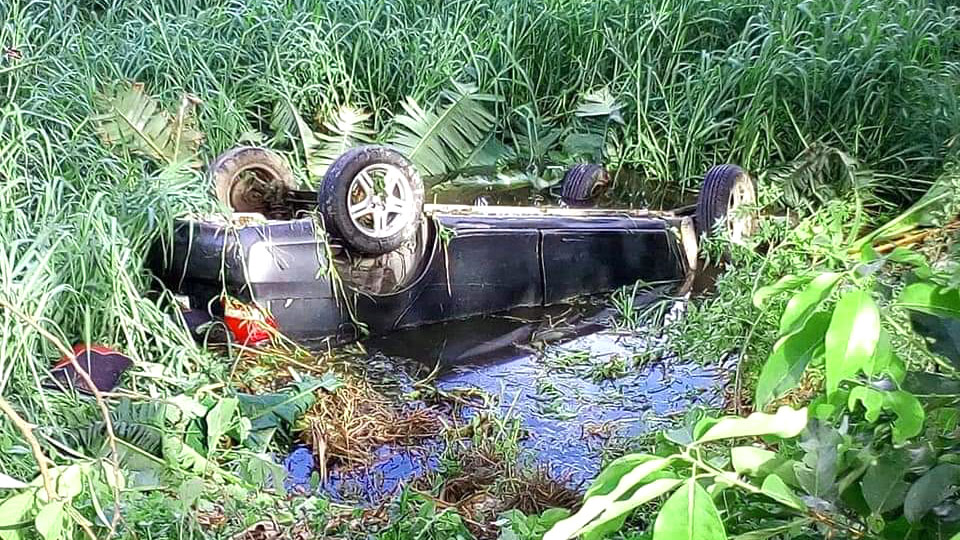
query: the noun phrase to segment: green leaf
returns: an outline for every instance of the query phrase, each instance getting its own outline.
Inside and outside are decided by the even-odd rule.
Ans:
[[[647,483],[650,476],[665,469],[671,464],[672,460],[668,458],[657,458],[644,461],[635,467],[629,472],[621,476],[615,488],[606,494],[587,497],[581,509],[574,515],[558,523],[544,536],[544,540],[564,540],[575,537],[585,527],[589,524],[595,527],[600,524],[590,524],[598,517],[606,511],[611,504],[633,490],[638,484]]]
[[[444,176],[458,171],[469,157],[485,144],[496,123],[496,117],[486,109],[485,103],[498,100],[494,96],[479,94],[476,87],[454,83],[454,89],[443,93],[436,107],[424,109],[410,97],[400,104],[405,112],[394,117],[396,133],[390,142],[407,156],[427,176]]]
[[[709,494],[698,484],[696,480],[691,478],[680,487],[661,507],[654,525],[653,540],[723,540],[727,538],[720,516]]]
[[[831,500],[838,496],[836,479],[838,472],[838,447],[841,443],[842,439],[835,429],[824,423],[817,421],[811,421],[810,425],[805,433],[800,445],[806,452],[801,463],[797,463],[794,467],[797,480],[801,487],[811,496]]]
[[[22,493],[17,494],[4,500],[0,504],[0,528],[8,529],[31,522],[30,517],[35,512],[36,502],[36,492],[31,489]]]
[[[272,485],[273,489],[278,493],[285,493],[284,481],[286,477],[286,470],[283,465],[275,463],[271,457],[267,453],[257,454],[244,453],[240,469],[241,477],[250,484],[266,487],[268,480]]]
[[[940,464],[929,471],[912,484],[906,494],[904,505],[904,514],[910,523],[916,523],[934,507],[956,491],[958,482],[958,473],[960,473],[960,466],[949,464]]]
[[[877,459],[876,463],[867,470],[861,482],[861,487],[864,498],[873,513],[880,514],[893,510],[903,504],[909,485],[903,479],[906,470],[904,462],[890,455],[884,455]]]
[[[802,275],[785,275],[772,285],[769,285],[758,288],[753,294],[752,301],[755,307],[760,308],[772,297],[783,292],[795,290],[799,287],[808,283],[812,280],[812,276],[808,274]]]
[[[220,438],[230,430],[237,412],[239,402],[237,398],[221,398],[209,411],[206,416],[207,436],[207,456],[215,454]]]
[[[185,443],[174,432],[164,435],[162,442],[163,457],[169,466],[186,470],[202,476],[208,474],[213,474],[221,477],[230,476],[213,461],[206,458],[194,449]]]
[[[105,146],[122,146],[129,150],[166,164],[183,163],[198,167],[200,163],[197,154],[204,135],[194,128],[195,118],[193,111],[199,100],[185,94],[175,116],[163,111],[155,101],[144,93],[142,84],[134,84],[112,96],[100,98],[99,108],[104,112],[95,118],[98,133]]]
[[[761,491],[766,495],[784,505],[797,510],[802,511],[806,511],[806,506],[784,482],[780,477],[775,474],[770,474],[764,480],[761,487]]]
[[[767,404],[798,385],[807,366],[814,358],[822,354],[824,343],[824,336],[830,321],[829,313],[819,312],[812,315],[800,329],[779,339],[762,369],[756,387],[756,401],[758,409],[764,408]]]
[[[659,478],[639,488],[625,500],[620,500],[610,503],[606,510],[595,520],[579,531],[579,533],[588,536],[595,532],[603,525],[627,516],[634,509],[653,500],[658,497],[675,489],[683,481],[675,478]]]
[[[317,145],[309,152],[307,164],[311,174],[319,178],[323,176],[331,164],[344,153],[352,148],[373,142],[377,133],[369,126],[371,115],[355,108],[345,105],[339,108],[333,117],[323,122],[324,131],[315,133]]]
[[[181,483],[177,490],[177,506],[185,512],[189,512],[200,499],[203,494],[205,488],[203,479],[199,477],[193,477]]]
[[[597,477],[585,493],[585,498],[597,495],[604,495],[610,493],[616,487],[623,476],[633,470],[639,465],[643,463],[662,458],[648,454],[635,453],[625,455],[613,461],[606,466]]]
[[[856,386],[851,392],[848,398],[848,408],[851,412],[855,411],[858,402],[862,403],[866,411],[865,417],[868,422],[876,422],[882,410],[884,401],[884,393],[865,386]]]
[[[853,290],[843,295],[838,302],[833,314],[825,339],[826,379],[826,390],[829,395],[837,390],[841,381],[852,377],[868,364],[876,349],[880,336],[880,318],[879,311],[869,291]]]
[[[864,373],[872,377],[877,376],[883,373],[895,372],[895,366],[897,359],[893,350],[889,335],[885,330],[881,328],[880,335],[874,353],[865,365],[863,369]],[[893,376],[897,373],[889,373]]]
[[[780,322],[780,335],[789,334],[803,326],[809,318],[829,296],[841,278],[843,274],[828,272],[819,275],[811,281],[809,285],[791,298],[788,302]]]
[[[268,443],[277,429],[289,428],[294,425],[298,418],[308,410],[316,401],[314,394],[318,389],[335,390],[342,384],[331,371],[319,379],[315,378],[305,379],[289,391],[267,394],[238,394],[239,405],[243,415],[249,418],[251,425],[250,438],[244,443],[262,450]]]
[[[755,476],[761,473],[764,466],[769,464],[777,459],[777,453],[768,450],[751,446],[739,446],[731,449],[732,466],[737,473]]]
[[[57,500],[49,503],[42,507],[36,516],[35,521],[35,526],[38,533],[46,540],[55,540],[60,538],[64,528],[64,522],[66,515],[64,505],[64,501]]]
[[[733,417],[727,417],[722,419],[710,428],[696,440],[697,444],[729,438],[746,437],[770,435],[785,438],[792,438],[802,432],[807,423],[807,408],[796,410],[783,405],[774,415],[758,412],[752,413],[747,418]]]
[[[884,393],[884,408],[890,410],[897,416],[892,425],[892,436],[894,444],[902,444],[908,439],[918,435],[922,431],[925,413],[921,404],[917,398],[908,392],[897,390]]]
[[[960,318],[960,289],[944,287],[930,281],[923,281],[911,284],[904,288],[897,300],[897,305],[907,309],[942,317]]]
[[[851,411],[855,410],[857,401],[862,403],[867,411],[865,417],[868,422],[876,422],[880,416],[881,410],[888,410],[898,417],[892,422],[893,442],[898,445],[919,434],[922,430],[925,414],[922,405],[916,397],[908,392],[898,390],[894,391],[880,391],[864,386],[858,386],[852,390],[849,397],[848,406]]]

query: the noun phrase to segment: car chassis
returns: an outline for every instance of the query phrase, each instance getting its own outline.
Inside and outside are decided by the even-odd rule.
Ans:
[[[697,265],[698,230],[704,232],[702,201],[696,206],[670,211],[548,207],[424,205],[416,237],[394,251],[377,255],[357,253],[325,223],[324,215],[317,211],[316,192],[289,189],[282,200],[289,219],[272,219],[260,215],[236,214],[231,217],[186,217],[176,221],[172,242],[159,246],[153,269],[165,286],[185,299],[194,310],[205,310],[215,317],[223,317],[223,298],[227,296],[265,311],[283,334],[300,341],[324,339],[339,343],[404,328],[499,312],[514,308],[552,305],[585,295],[608,292],[633,283],[689,282]],[[726,189],[728,201],[733,201],[735,189]]]

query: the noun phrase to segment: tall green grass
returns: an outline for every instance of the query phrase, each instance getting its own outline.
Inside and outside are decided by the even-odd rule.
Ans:
[[[167,316],[157,298],[147,294],[152,280],[144,266],[149,247],[179,213],[210,208],[208,189],[196,171],[160,168],[132,155],[102,147],[93,123],[98,95],[128,81],[144,82],[148,93],[171,105],[186,91],[201,98],[198,127],[206,133],[205,156],[211,157],[241,140],[258,140],[291,151],[293,142],[273,129],[276,108],[289,99],[316,128],[345,104],[371,112],[374,127],[388,138],[391,119],[407,96],[427,103],[456,80],[503,99],[491,105],[505,126],[534,126],[527,134],[567,126],[582,94],[606,87],[621,104],[625,125],[614,133],[613,163],[635,171],[614,187],[624,203],[660,202],[666,194],[692,196],[704,171],[715,162],[737,162],[760,172],[786,164],[815,144],[836,148],[878,173],[880,195],[896,203],[915,196],[957,150],[960,127],[960,11],[947,0],[328,0],[128,0],[46,1],[8,0],[0,3],[0,294],[69,342],[86,340],[110,343],[130,353],[144,370],[152,363],[165,366],[174,378],[204,369],[202,354]],[[20,321],[0,309],[0,387],[35,424],[55,425],[72,404],[38,391],[39,383],[56,352]],[[17,453],[0,453],[0,469],[26,478],[34,467]],[[157,382],[143,377],[141,387]]]

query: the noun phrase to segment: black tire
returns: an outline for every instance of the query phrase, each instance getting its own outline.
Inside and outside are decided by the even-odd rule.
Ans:
[[[400,152],[380,146],[366,146],[349,150],[338,158],[329,168],[318,191],[318,204],[329,228],[351,248],[364,254],[379,255],[395,250],[405,243],[414,239],[422,221],[424,192],[423,184],[413,165]],[[363,172],[368,179],[384,170],[382,183],[386,183],[389,174],[396,181],[390,186],[398,191],[368,193],[354,181]],[[351,205],[355,205],[371,200],[369,207],[377,207],[384,217],[382,230],[378,232],[377,213],[371,213],[369,217],[373,224],[368,227],[365,221],[366,217],[358,218],[350,216]],[[391,201],[402,200],[402,210],[393,214],[396,221],[390,221],[388,208]],[[358,194],[367,196],[359,201],[355,200]]]
[[[753,206],[756,202],[756,188],[753,180],[740,166],[727,164],[712,167],[706,175],[697,203],[695,221],[698,236],[712,235],[718,222],[722,222],[731,235],[731,240],[738,242],[752,234],[755,223],[753,215],[741,215],[737,210],[744,206]]]
[[[293,174],[283,157],[269,150],[255,147],[238,147],[228,150],[219,156],[208,166],[207,175],[214,188],[217,199],[236,212],[258,212],[266,214],[272,210],[285,204],[286,196],[296,185]]]
[[[567,171],[562,182],[561,198],[564,203],[570,206],[583,206],[587,205],[602,193],[609,182],[609,175],[602,165],[586,163],[574,165]]]

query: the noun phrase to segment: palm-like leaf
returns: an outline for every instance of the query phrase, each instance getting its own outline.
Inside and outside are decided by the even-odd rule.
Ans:
[[[175,115],[161,109],[157,102],[144,93],[143,84],[135,83],[127,89],[103,98],[100,105],[103,112],[95,118],[99,135],[107,146],[122,146],[132,151],[166,164],[185,163],[199,168],[200,162],[197,158],[198,149],[203,140],[203,133],[196,129],[193,110],[200,100],[195,97],[185,94]]]
[[[566,137],[563,144],[565,152],[572,155],[585,156],[590,160],[598,162],[604,160],[606,147],[611,124],[624,124],[621,112],[621,106],[607,88],[583,96],[574,113],[577,119],[575,131]]]
[[[373,142],[375,131],[368,126],[371,115],[348,106],[339,107],[335,117],[322,123],[326,132],[316,133],[318,143],[308,157],[308,166],[313,174],[319,177],[325,173],[330,164],[348,150],[356,146]]]
[[[404,153],[426,176],[443,177],[471,166],[471,161],[488,142],[495,126],[495,118],[484,103],[498,100],[493,96],[480,94],[475,87],[454,83],[454,89],[443,93],[435,108],[426,110],[410,97],[402,105],[404,112],[394,118],[397,130],[390,142]]]

